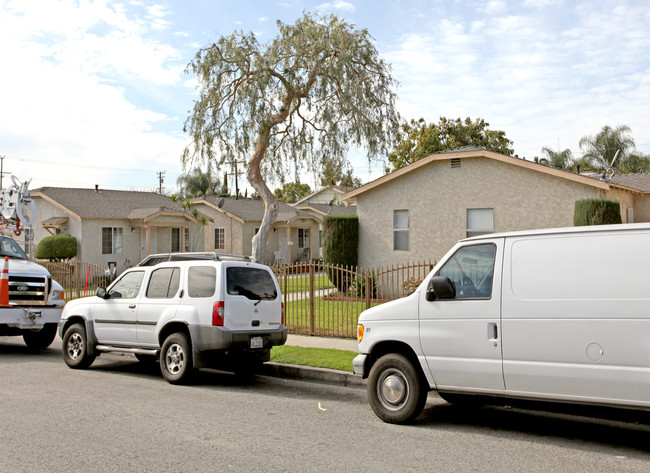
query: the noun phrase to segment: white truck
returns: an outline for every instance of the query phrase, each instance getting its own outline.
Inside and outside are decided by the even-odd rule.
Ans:
[[[52,277],[47,269],[31,261],[17,243],[11,238],[9,234],[21,235],[23,225],[31,226],[35,216],[35,208],[28,191],[29,181],[22,183],[12,176],[13,184],[0,194],[2,222],[0,233],[0,270],[4,265],[7,256],[9,277],[8,286],[8,305],[0,307],[0,336],[22,336],[29,349],[40,350],[47,348],[55,338],[64,303],[63,288]]]

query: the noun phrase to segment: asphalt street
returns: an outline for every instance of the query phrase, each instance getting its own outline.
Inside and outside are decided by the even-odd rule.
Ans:
[[[203,369],[191,386],[172,386],[163,380],[156,365],[137,362],[131,355],[103,354],[88,371],[71,370],[63,363],[59,343],[39,354],[29,353],[20,338],[0,338],[0,450],[0,472],[38,472],[285,471],[326,471],[553,472],[646,472],[650,470],[650,415],[634,412],[598,411],[599,417],[589,417],[592,411],[581,409],[549,413],[526,409],[502,407],[473,408],[449,405],[432,393],[424,412],[412,426],[396,426],[383,423],[370,411],[364,387],[261,376],[244,383],[229,373]]]

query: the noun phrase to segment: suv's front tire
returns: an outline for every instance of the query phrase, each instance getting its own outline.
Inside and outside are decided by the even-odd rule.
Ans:
[[[77,323],[70,326],[64,333],[62,346],[63,350],[63,357],[66,364],[70,367],[76,369],[81,369],[88,368],[96,358],[88,354],[88,340],[86,330],[83,324]]]
[[[187,383],[190,379],[194,371],[192,357],[191,345],[187,335],[183,333],[171,333],[165,340],[162,346],[160,357],[160,366],[163,377],[171,384],[180,384]]]

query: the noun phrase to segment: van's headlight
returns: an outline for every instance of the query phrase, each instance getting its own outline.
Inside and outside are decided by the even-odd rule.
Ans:
[[[63,300],[64,298],[64,291],[62,290],[53,290],[51,293],[51,298],[54,300]]]
[[[364,327],[362,324],[358,324],[358,342],[361,343],[364,333]]]

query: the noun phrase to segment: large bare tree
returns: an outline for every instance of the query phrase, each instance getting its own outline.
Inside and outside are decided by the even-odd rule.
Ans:
[[[210,161],[220,165],[233,159],[246,160],[248,181],[265,202],[265,213],[260,229],[253,239],[253,256],[257,261],[262,259],[269,230],[277,218],[278,201],[264,179],[274,179],[305,167],[312,172],[322,165],[324,156],[339,163],[346,163],[349,146],[365,149],[369,160],[388,155],[399,127],[399,116],[395,109],[395,82],[392,78],[390,66],[381,59],[367,30],[357,28],[334,15],[319,16],[305,12],[292,26],[277,21],[279,32],[268,44],[260,44],[255,35],[236,32],[199,51],[186,69],[198,77],[199,96],[185,124],[185,131],[190,134],[193,143],[184,150],[182,164]]]

